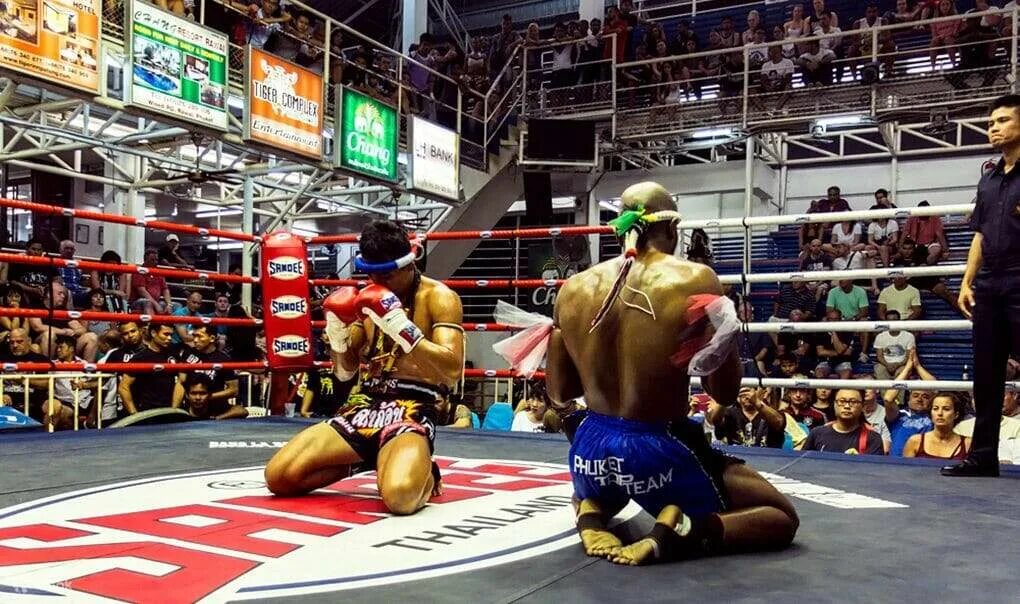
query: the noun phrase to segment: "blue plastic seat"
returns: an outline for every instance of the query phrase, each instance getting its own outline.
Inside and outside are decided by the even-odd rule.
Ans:
[[[482,430],[493,431],[509,431],[513,420],[513,408],[508,402],[494,402],[488,409],[485,414],[481,427]]]

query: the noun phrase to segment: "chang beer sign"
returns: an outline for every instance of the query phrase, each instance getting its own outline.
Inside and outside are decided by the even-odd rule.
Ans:
[[[351,170],[376,178],[391,181],[397,181],[398,120],[396,109],[373,98],[341,86],[336,114],[340,116],[339,135],[336,145],[336,162],[339,167]]]

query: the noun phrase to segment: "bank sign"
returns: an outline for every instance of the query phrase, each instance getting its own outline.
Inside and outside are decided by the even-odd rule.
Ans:
[[[226,35],[179,17],[140,0],[127,3],[129,36],[127,42],[129,81],[126,86],[126,103],[163,116],[177,119],[224,131],[228,128],[226,98],[228,39]]]
[[[411,185],[413,189],[459,201],[459,138],[456,132],[439,126],[418,117],[413,117],[411,137],[413,151],[411,169]]]
[[[339,123],[339,135],[336,145],[336,162],[338,166],[376,178],[391,181],[397,181],[398,119],[396,109],[375,99],[345,87],[340,87],[336,115],[340,116]]]

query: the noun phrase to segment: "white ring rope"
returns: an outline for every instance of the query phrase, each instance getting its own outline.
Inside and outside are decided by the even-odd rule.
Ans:
[[[837,379],[822,379],[808,378],[804,379],[754,378],[742,378],[741,386],[754,387],[804,388],[813,389],[819,388],[834,389],[850,388],[857,389],[901,390],[944,391],[971,391],[974,384],[970,381],[913,380]],[[1006,382],[1007,390],[1020,390],[1020,382]],[[700,387],[700,378],[691,377],[691,386],[696,385]]]
[[[942,331],[969,331],[973,328],[971,321],[963,319],[950,319],[946,320],[913,320],[891,321],[844,321],[794,322],[772,322],[758,323],[750,322],[742,324],[747,333],[817,333],[840,332],[879,332],[889,330],[899,330],[912,332],[937,330]]]
[[[677,227],[681,229],[706,228],[737,228],[815,223],[833,223],[845,221],[872,220],[884,218],[895,219],[902,219],[914,216],[930,216],[969,215],[973,211],[974,203],[934,206],[837,212],[733,218],[697,220],[681,220]]]
[[[876,269],[831,270],[823,271],[802,271],[794,272],[723,275],[718,276],[722,284],[767,283],[798,281],[833,281],[843,279],[855,280],[877,278],[890,278],[900,276],[913,277],[961,275],[965,272],[966,264],[946,264],[918,267],[899,267]]]

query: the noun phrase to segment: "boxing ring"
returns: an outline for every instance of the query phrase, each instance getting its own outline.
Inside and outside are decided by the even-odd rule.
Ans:
[[[62,594],[77,602],[127,601],[154,602],[226,601],[395,602],[411,596],[434,602],[676,602],[846,601],[883,602],[900,600],[905,592],[922,601],[945,602],[981,592],[987,602],[1013,602],[1015,589],[1015,519],[1020,510],[1015,494],[1018,470],[1005,470],[1003,479],[940,479],[936,462],[757,449],[734,450],[791,497],[802,525],[792,548],[782,551],[635,568],[586,557],[573,536],[569,483],[564,482],[566,443],[560,436],[440,430],[436,440],[449,498],[432,503],[411,518],[384,515],[371,480],[348,479],[305,498],[270,498],[261,480],[261,469],[278,445],[308,424],[308,420],[270,418],[50,434],[4,435],[5,470],[0,478],[0,601],[53,601]],[[622,536],[638,537],[650,527],[651,518],[640,513],[616,527]],[[48,459],[45,472],[33,465]]]
[[[1020,467],[1004,466],[1001,480],[940,479],[937,461],[729,447],[792,499],[802,523],[793,547],[779,552],[698,560],[635,569],[584,556],[575,535],[563,436],[439,429],[435,451],[443,472],[444,494],[411,517],[386,514],[371,474],[355,475],[301,498],[272,497],[266,488],[261,470],[273,453],[312,420],[280,417],[270,408],[268,418],[57,432],[32,431],[0,435],[5,470],[0,475],[0,601],[37,602],[64,596],[80,602],[218,602],[235,601],[388,602],[411,597],[435,601],[519,602],[670,601],[758,601],[783,599],[889,601],[905,597],[945,602],[982,593],[992,603],[1015,600],[1014,523],[1020,508],[1014,490]],[[962,274],[962,264],[804,273],[751,273],[748,253],[742,272],[720,280],[747,289],[753,284],[782,281]],[[681,229],[712,227],[749,229],[771,225],[970,212],[970,205],[681,223]],[[775,332],[918,330],[970,330],[969,320],[933,321],[866,321],[810,324],[744,323],[746,333]],[[582,236],[609,232],[607,226],[420,234],[426,240],[514,237]],[[166,370],[158,365],[101,363],[4,364],[8,378],[27,371],[80,371],[86,374]],[[168,276],[255,283],[255,277],[47,259],[38,262],[129,272],[160,271]],[[970,390],[967,381],[855,380],[863,388]],[[620,513],[615,530],[626,540],[645,534],[653,520],[632,505]],[[835,387],[842,380],[745,378],[744,384],[783,387]],[[221,319],[96,313],[95,319],[217,324]],[[468,379],[510,379],[515,374],[507,368],[465,370]],[[495,280],[448,280],[454,289],[506,286]],[[513,331],[518,327],[491,323],[464,323],[467,332]],[[195,227],[124,219],[126,224],[183,232]],[[561,281],[520,280],[510,284],[520,288],[558,286]],[[355,242],[357,236],[307,238],[308,243]],[[41,311],[54,318],[91,318],[86,312]],[[265,362],[240,360],[231,367],[265,371]],[[216,235],[260,244],[260,236],[221,232]],[[310,285],[364,284],[357,280],[311,280]],[[259,319],[232,319],[228,324],[258,327]],[[175,366],[174,372],[227,367]],[[2,255],[2,262],[23,262],[24,256]],[[2,206],[27,203],[0,199]]]

